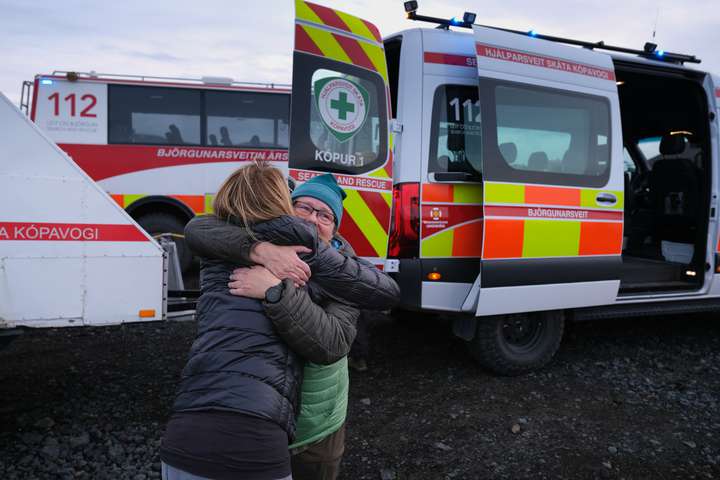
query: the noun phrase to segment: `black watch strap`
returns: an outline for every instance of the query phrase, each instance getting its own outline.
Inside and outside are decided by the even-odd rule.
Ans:
[[[265,293],[265,301],[269,303],[277,303],[282,297],[284,289],[284,283],[282,282],[267,289]]]

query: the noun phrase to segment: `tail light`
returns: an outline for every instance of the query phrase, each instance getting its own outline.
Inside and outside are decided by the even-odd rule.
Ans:
[[[388,253],[391,258],[414,258],[419,256],[419,238],[420,220],[419,183],[402,183],[394,186],[393,195],[392,219]]]

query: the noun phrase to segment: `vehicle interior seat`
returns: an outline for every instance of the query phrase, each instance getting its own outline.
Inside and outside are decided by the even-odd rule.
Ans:
[[[542,151],[538,151],[531,154],[528,159],[528,169],[534,171],[538,171],[542,172],[548,170],[549,162],[548,155]]]
[[[660,156],[654,163],[648,179],[650,201],[655,217],[655,235],[657,240],[667,240],[685,243],[694,243],[696,230],[699,223],[701,185],[699,172],[691,159],[682,156],[686,148],[687,141],[683,135],[666,135],[661,138],[660,149]]]
[[[515,143],[511,142],[507,142],[499,145],[499,150],[502,156],[508,165],[512,166],[517,159],[517,147]]]

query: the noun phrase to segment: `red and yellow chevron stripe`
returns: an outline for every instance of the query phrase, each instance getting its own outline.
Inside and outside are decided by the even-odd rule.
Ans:
[[[328,58],[344,63],[355,65],[376,72],[381,75],[387,85],[387,72],[383,45],[378,31],[373,25],[357,17],[301,0],[296,0],[295,50]]]

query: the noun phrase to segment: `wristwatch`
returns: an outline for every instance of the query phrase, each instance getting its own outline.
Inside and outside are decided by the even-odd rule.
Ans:
[[[278,302],[282,297],[284,290],[284,283],[282,282],[278,284],[267,289],[265,293],[265,301],[273,304]]]

